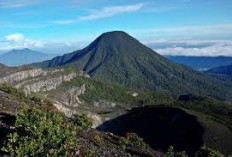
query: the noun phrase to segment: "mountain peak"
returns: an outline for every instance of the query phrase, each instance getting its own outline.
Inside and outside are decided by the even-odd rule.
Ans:
[[[137,48],[148,49],[137,40],[127,33],[122,31],[110,31],[112,32],[108,32],[104,33],[101,35],[89,45],[86,49],[88,50],[96,48],[100,48],[103,50],[100,52],[106,52],[111,54],[115,54],[116,50],[115,52],[116,49],[118,53],[124,53],[139,52],[134,48]],[[142,49],[141,51],[143,51]],[[126,50],[128,51],[125,51]]]
[[[103,39],[107,38],[108,39],[114,39],[115,40],[120,39],[120,38],[125,40],[130,38],[131,40],[132,38],[135,39],[127,33],[123,31],[110,31],[112,32],[108,32],[104,33],[97,38]]]
[[[21,50],[24,51],[33,51],[28,48],[25,48]]]
[[[125,35],[129,36],[129,34],[123,31],[109,31],[111,32],[106,32],[101,35],[104,36],[111,35],[109,36],[116,35]]]
[[[163,91],[177,94],[178,95],[189,93],[207,95],[211,95],[215,94],[212,88],[212,84],[207,82],[214,82],[214,89],[219,91],[220,90],[217,85],[221,84],[215,80],[201,74],[186,67],[171,62],[143,44],[125,32],[119,31],[110,32],[104,33],[88,46],[82,50],[54,58],[54,59],[40,63],[34,64],[34,65],[42,67],[54,67],[67,65],[86,72],[93,78],[101,80],[105,82],[114,83],[127,86],[128,87],[138,89],[154,91]],[[224,97],[230,97],[232,90],[224,94]],[[202,86],[198,87],[200,83]]]
[[[29,52],[34,51],[28,48],[24,48],[22,49],[13,49],[9,52]]]

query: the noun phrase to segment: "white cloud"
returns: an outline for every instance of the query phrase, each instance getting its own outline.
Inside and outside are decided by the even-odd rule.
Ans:
[[[28,38],[24,35],[20,33],[13,33],[15,34],[10,34],[1,39],[0,40],[0,54],[7,52],[13,49],[22,49],[27,48],[38,51],[46,53],[55,54],[60,54],[69,53],[79,49],[83,48],[83,45],[86,45],[86,43],[76,42],[50,42],[40,41]]]
[[[31,6],[39,3],[41,0],[0,0],[0,8],[6,9],[11,8],[18,8],[22,7]]]
[[[64,20],[55,21],[52,23],[59,24],[70,24],[75,23],[81,21],[86,21],[95,20],[99,19],[106,18],[121,14],[133,12],[140,10],[144,5],[143,3],[140,3],[132,5],[117,6],[105,7],[99,10],[95,10],[90,12],[89,15],[85,16],[82,16],[78,18],[74,19]]]
[[[144,5],[143,3],[139,3],[134,5],[120,6],[106,7],[100,10],[93,11],[92,13],[86,16],[84,16],[80,17],[80,20],[83,21],[93,20],[109,17],[120,14],[131,12],[137,11],[141,9]]]
[[[142,34],[140,33],[147,34],[168,34],[169,36],[172,35],[186,35],[190,36],[206,34],[214,35],[231,34],[232,34],[232,24],[217,24],[213,25],[203,25],[193,26],[175,27],[158,28],[150,29],[145,29],[133,30],[129,32],[137,33]]]
[[[173,45],[171,46],[179,45],[177,46],[182,45],[187,45],[191,46],[196,45],[194,46],[204,45],[208,46],[218,43],[231,43],[231,40],[199,40],[188,38],[169,38],[164,39],[160,39],[144,40],[142,42],[143,44],[151,46],[151,47],[157,45]]]
[[[71,19],[69,20],[62,20],[52,22],[55,24],[65,25],[75,23],[79,21],[78,19]]]
[[[44,42],[39,41],[27,38],[22,34],[20,33],[13,33],[15,34],[10,34],[4,37],[4,39],[0,40],[0,51],[5,51],[13,49],[30,48],[35,48],[42,47],[44,46]]]
[[[6,36],[5,39],[7,41],[19,42],[24,40],[24,35],[19,33],[14,33],[16,34],[11,34]]]
[[[160,48],[153,48],[155,51],[163,55],[172,55],[191,56],[232,56],[232,41],[230,40],[212,40],[206,41],[202,40],[185,40],[187,41],[165,42],[159,42],[158,44],[156,43],[156,46],[158,47],[157,45],[162,44],[167,45],[167,47]]]
[[[77,42],[46,42],[43,47],[33,48],[36,50],[42,52],[53,54],[60,54],[69,53],[80,49],[83,48],[81,43]]]

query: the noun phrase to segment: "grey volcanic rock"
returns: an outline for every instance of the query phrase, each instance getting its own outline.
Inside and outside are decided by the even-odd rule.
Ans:
[[[30,94],[32,92],[42,92],[49,91],[53,89],[55,89],[64,82],[67,82],[71,80],[79,75],[84,75],[81,73],[77,74],[76,72],[67,72],[63,70],[65,69],[59,69],[45,70],[38,68],[34,69],[33,69],[18,71],[16,73],[12,72],[12,73],[7,75],[7,76],[0,77],[0,83],[7,83],[12,85],[23,90],[26,94]]]
[[[23,87],[24,91],[26,94],[30,94],[32,92],[39,92],[43,91],[41,92],[49,91],[53,89],[55,89],[64,82],[67,82],[76,77],[78,75],[75,73],[69,73],[71,74],[63,75],[59,76],[55,78],[47,78],[44,80],[39,81],[31,84],[29,84]]]
[[[79,99],[79,97],[80,95],[85,93],[86,89],[85,84],[80,87],[73,87],[67,90],[66,92],[62,93],[59,94],[58,97],[61,98],[62,104],[66,105],[67,106],[75,107],[80,106],[78,105],[85,103],[83,102]]]
[[[17,81],[21,81],[29,78],[33,78],[40,75],[46,76],[47,75],[47,71],[43,71],[42,69],[34,69],[30,70],[22,71],[15,73],[11,74],[2,78],[0,78],[0,83],[12,83]]]

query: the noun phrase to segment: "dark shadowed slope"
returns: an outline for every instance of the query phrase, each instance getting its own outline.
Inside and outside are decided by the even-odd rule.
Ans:
[[[112,132],[116,134],[123,135],[123,136],[128,132],[134,132],[144,139],[145,142],[149,144],[155,149],[164,151],[168,149],[169,146],[173,146],[177,151],[181,151],[185,150],[190,156],[194,156],[194,155],[203,143],[203,136],[204,130],[197,120],[197,118],[187,113],[180,109],[176,108],[158,106],[152,107],[136,108],[132,110],[127,114],[118,117],[110,121],[106,122],[101,126],[100,125],[98,129]]]
[[[144,139],[145,142],[149,144],[155,149],[165,151],[171,144],[178,151],[185,150],[192,157],[200,147],[204,146],[219,150],[225,154],[231,154],[232,150],[231,110],[231,103],[220,101],[210,98],[188,95],[182,95],[178,101],[174,103],[172,107],[162,105],[158,106],[150,106],[135,108],[125,114],[105,122],[97,128],[100,130],[125,136],[127,132],[134,132]]]
[[[191,93],[205,95],[210,95],[222,98],[232,98],[232,85],[224,83],[205,75],[192,70],[184,66],[179,65],[168,60],[142,44],[140,42],[124,32],[115,31],[103,34],[87,47],[85,49],[61,56],[45,62],[34,64],[35,66],[46,67],[54,67],[66,65],[83,70],[89,74],[93,78],[112,83],[119,84],[138,89],[149,90],[160,90],[170,92],[173,94],[177,95],[185,93]]]
[[[52,58],[56,56],[56,55],[47,54],[31,50],[26,48],[27,49],[17,50],[13,50],[4,54],[0,55],[0,63],[2,63],[9,66],[18,66],[26,64],[31,64],[31,63],[44,61]]]

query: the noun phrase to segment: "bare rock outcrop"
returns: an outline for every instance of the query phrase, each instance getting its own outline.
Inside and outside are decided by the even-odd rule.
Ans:
[[[50,78],[46,78],[42,80],[39,80],[33,83],[25,85],[24,87],[23,85],[23,89],[26,94],[30,94],[32,92],[41,92],[50,91],[57,88],[60,85],[64,82],[67,82],[71,80],[77,76],[77,74],[75,73],[70,73],[70,74],[58,76],[59,77]]]
[[[0,78],[0,83],[6,83],[13,84],[11,83],[22,81],[27,79],[36,77],[42,75],[42,76],[46,76],[47,75],[47,71],[45,71],[41,69],[30,69],[32,70],[27,70],[14,73],[8,75],[4,77]]]
[[[73,87],[64,91],[63,92],[58,94],[57,97],[59,97],[60,100],[62,104],[67,105],[65,106],[75,107],[79,106],[79,105],[84,103],[84,102],[80,100],[79,96],[82,94],[84,94],[86,89],[85,84],[84,84],[80,87]]]
[[[83,72],[78,73],[74,72],[67,72],[63,69],[52,69],[46,70],[38,68],[34,68],[34,69],[23,70],[21,71],[13,72],[5,76],[0,77],[0,84],[3,83],[7,83],[12,85],[23,90],[27,95],[33,92],[42,92],[49,91],[55,89],[64,82],[67,82],[78,76],[83,75],[84,75]]]

